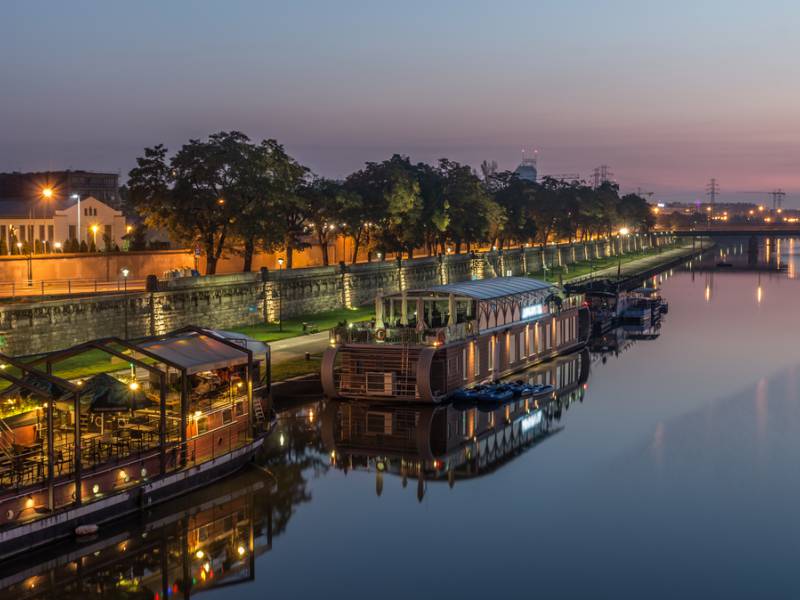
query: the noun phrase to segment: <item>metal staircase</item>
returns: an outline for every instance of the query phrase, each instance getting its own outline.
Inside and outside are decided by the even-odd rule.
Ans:
[[[257,424],[262,424],[265,420],[265,416],[263,411],[263,407],[260,399],[254,397],[253,402],[253,409],[255,420]]]
[[[14,455],[15,433],[3,419],[0,419],[0,454],[7,459],[12,459]]]

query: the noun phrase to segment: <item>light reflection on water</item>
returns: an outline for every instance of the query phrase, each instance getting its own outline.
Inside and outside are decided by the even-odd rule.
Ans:
[[[591,355],[573,356],[538,370],[559,385],[555,402],[519,403],[490,412],[476,407],[390,407],[360,403],[309,403],[286,410],[260,461],[276,478],[250,494],[257,539],[266,549],[255,558],[254,578],[224,589],[198,585],[192,592],[202,598],[324,597],[328,598],[513,597],[792,597],[800,594],[794,563],[800,544],[800,526],[795,509],[800,492],[795,463],[800,451],[799,369],[796,263],[800,245],[791,239],[753,245],[738,239],[685,268],[648,279],[646,285],[660,286],[671,307],[661,328],[647,332],[615,331],[593,345]],[[107,582],[120,574],[108,568]]]

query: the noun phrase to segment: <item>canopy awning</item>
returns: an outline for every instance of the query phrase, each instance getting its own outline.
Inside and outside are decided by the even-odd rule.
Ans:
[[[88,400],[90,412],[118,412],[157,407],[158,403],[148,397],[141,388],[131,389],[131,386],[105,373],[99,373],[84,382],[81,394],[81,401]]]
[[[189,374],[248,364],[248,354],[244,348],[240,349],[230,346],[209,335],[204,335],[193,331],[169,336],[163,339],[142,342],[136,345],[161,358],[168,363],[179,366]],[[229,340],[235,344],[237,340]]]
[[[530,278],[509,276],[486,279],[466,281],[417,289],[407,290],[406,295],[410,297],[428,294],[450,294],[467,297],[479,300],[488,300],[502,298],[519,294],[526,294],[532,292],[542,292],[553,288],[553,284]],[[393,298],[399,295],[393,293]]]

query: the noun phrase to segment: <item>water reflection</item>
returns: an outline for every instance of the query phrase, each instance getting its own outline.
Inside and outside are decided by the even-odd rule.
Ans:
[[[421,501],[425,495],[427,482],[446,481],[452,487],[460,480],[486,475],[561,430],[562,415],[574,402],[583,402],[591,362],[589,352],[563,357],[524,373],[522,377],[554,386],[555,390],[552,396],[542,400],[520,399],[495,409],[484,409],[478,406],[459,408],[455,406],[396,405],[379,402],[353,401],[328,401],[322,416],[322,438],[330,457],[330,465],[343,471],[361,470],[375,473],[375,491],[378,496],[382,495],[385,475],[400,478],[402,487],[407,487],[410,480],[416,480],[417,499]]]
[[[125,522],[106,528],[97,536],[61,543],[57,547],[5,563],[0,571],[0,598],[30,599],[59,598],[189,598],[195,594],[255,579],[255,558],[271,550],[273,533],[271,504],[268,500],[268,484],[263,476],[250,472],[147,512],[142,523]]]

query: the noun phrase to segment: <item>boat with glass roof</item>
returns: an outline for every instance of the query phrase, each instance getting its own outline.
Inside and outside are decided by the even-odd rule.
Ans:
[[[337,398],[365,398],[440,403],[457,390],[481,383],[493,382],[527,367],[582,348],[587,343],[590,332],[590,316],[580,293],[564,297],[555,285],[527,277],[500,277],[460,282],[410,290],[376,298],[374,322],[334,328],[331,333],[331,344],[324,354],[321,373],[323,389],[327,396]]]

